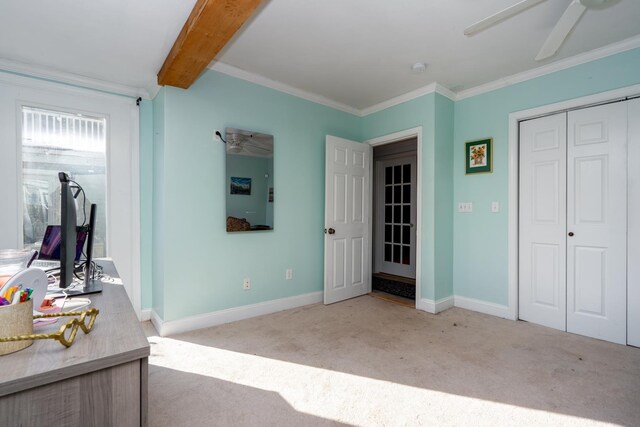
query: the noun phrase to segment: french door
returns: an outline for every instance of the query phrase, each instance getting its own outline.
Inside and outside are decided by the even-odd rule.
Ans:
[[[626,279],[627,173],[626,158],[627,128],[627,103],[614,103],[554,115],[523,122],[520,126],[519,313],[521,319],[566,331],[619,343],[626,344]]]
[[[415,278],[416,266],[416,235],[415,231],[416,215],[416,156],[410,156],[376,162],[376,213],[375,254],[375,271],[411,278]]]

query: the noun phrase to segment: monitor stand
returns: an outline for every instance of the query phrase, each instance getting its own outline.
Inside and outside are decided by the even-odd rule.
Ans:
[[[102,281],[93,279],[88,281],[90,283],[86,284],[84,280],[81,282],[75,281],[67,288],[53,288],[48,291],[47,296],[55,299],[59,298],[70,297],[74,297],[84,295],[98,293],[103,291]]]
[[[63,289],[60,291],[70,297],[78,296],[102,292],[103,288],[101,280],[89,280],[87,284],[84,280],[81,285],[72,283],[72,287]]]

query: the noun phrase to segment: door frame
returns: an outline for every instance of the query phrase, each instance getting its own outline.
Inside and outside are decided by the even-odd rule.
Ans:
[[[640,96],[640,85],[633,85],[624,88],[608,91],[533,108],[514,112],[509,114],[508,147],[508,280],[508,319],[518,320],[518,296],[519,288],[518,277],[519,273],[518,266],[519,226],[518,222],[519,212],[519,125],[520,121],[528,120],[565,111],[590,107],[613,102],[621,101]]]
[[[421,239],[422,219],[422,126],[419,126],[364,141],[373,147],[385,145],[415,137],[417,140],[416,147],[417,151],[416,176],[416,238],[416,273],[415,282],[416,290],[415,294],[416,308],[419,308],[419,303],[421,299],[421,276],[422,268],[421,263],[422,243]],[[373,185],[370,185],[370,202],[373,208]],[[372,161],[372,166],[370,169],[370,182],[373,183],[373,178],[374,170]],[[373,221],[370,222],[370,235],[373,236]]]

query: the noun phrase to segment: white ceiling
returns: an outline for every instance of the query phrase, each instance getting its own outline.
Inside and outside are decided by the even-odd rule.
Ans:
[[[464,28],[489,15],[513,4],[519,0],[404,0],[400,1],[366,0],[267,0],[218,57],[218,61],[306,92],[324,97],[355,109],[363,109],[436,82],[456,92],[602,47],[640,34],[640,0],[618,0],[608,8],[587,11],[556,56],[542,62],[533,59],[553,27],[571,0],[548,0],[471,37],[463,36]],[[27,1],[1,1],[0,6],[0,58],[135,87],[147,88],[152,94],[157,73],[196,0],[55,0],[31,0]],[[412,73],[409,66],[418,61],[427,62],[426,73]]]

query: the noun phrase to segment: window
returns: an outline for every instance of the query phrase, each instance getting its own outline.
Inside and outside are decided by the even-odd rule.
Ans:
[[[69,174],[70,178],[82,186],[86,194],[86,201],[83,194],[78,194],[76,199],[78,226],[87,222],[91,203],[97,203],[96,228],[94,236],[94,257],[106,256],[106,137],[107,119],[103,118],[28,107],[22,107],[22,175],[23,211],[23,241],[26,248],[39,249],[47,225],[60,224],[60,184],[56,173],[63,171]]]

